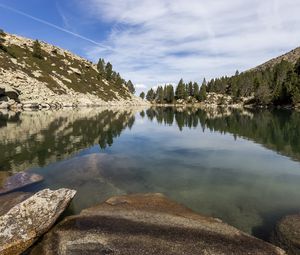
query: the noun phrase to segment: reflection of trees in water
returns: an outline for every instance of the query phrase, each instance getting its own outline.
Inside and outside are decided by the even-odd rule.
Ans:
[[[158,123],[172,125],[175,119],[177,125],[180,131],[185,127],[192,128],[202,125],[201,126],[203,130],[208,129],[211,131],[217,131],[221,133],[228,133],[233,134],[235,138],[240,137],[250,139],[280,153],[289,156],[298,160],[300,159],[300,113],[295,111],[281,110],[260,110],[252,111],[238,110],[223,108],[205,110],[193,108],[171,108],[151,108],[147,110],[146,114],[151,121],[155,119]]]
[[[43,166],[51,162],[66,158],[82,149],[98,144],[103,148],[113,145],[113,139],[119,136],[126,127],[130,128],[133,126],[135,119],[132,111],[102,110],[90,109],[88,110],[76,110],[49,112],[24,113],[12,115],[4,114],[0,114],[0,170],[11,170],[15,171],[24,170],[30,167],[37,166]]]
[[[135,120],[135,118],[132,114],[132,116],[128,116],[127,114],[117,114],[118,116],[117,115],[116,117],[116,112],[110,112],[112,111],[104,113],[107,115],[105,115],[107,122],[108,128],[102,129],[100,133],[98,134],[99,136],[99,144],[102,149],[104,149],[108,146],[112,146],[113,142],[114,137],[119,137],[122,131],[123,131],[127,126],[130,130],[134,124]],[[115,116],[111,116],[112,113]]]

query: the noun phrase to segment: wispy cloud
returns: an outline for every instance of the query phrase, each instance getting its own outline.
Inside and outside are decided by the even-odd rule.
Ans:
[[[74,27],[70,24],[69,20],[63,11],[58,2],[56,2],[56,7],[57,11],[61,18],[65,29],[69,29],[67,30],[74,32]]]
[[[78,38],[86,41],[94,45],[99,49],[113,51],[113,49],[100,43],[93,40],[89,38],[79,34],[71,31],[60,26],[54,24],[45,20],[41,19],[29,14],[19,10],[6,5],[0,3],[0,8],[3,8],[18,14],[45,25],[49,27],[51,27],[55,29],[66,33]]]
[[[237,69],[242,70],[249,68],[299,45],[300,32],[299,28],[300,22],[300,2],[293,0],[280,1],[276,0],[267,0],[263,1],[257,0],[232,0],[228,1],[220,0],[209,1],[199,0],[113,0],[84,0],[83,4],[87,9],[89,14],[103,22],[112,23],[118,29],[112,29],[110,34],[105,43],[114,49],[111,51],[106,51],[97,47],[89,47],[87,55],[94,60],[99,56],[103,56],[114,64],[119,71],[128,79],[140,84],[147,84],[149,88],[157,83],[177,82],[182,77],[188,80],[202,80],[204,76],[209,78],[220,75],[231,74]]]

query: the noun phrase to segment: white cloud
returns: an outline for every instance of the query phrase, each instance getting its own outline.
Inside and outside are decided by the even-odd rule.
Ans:
[[[142,89],[144,89],[148,87],[144,84],[135,84],[135,88]]]
[[[290,0],[283,1],[275,0],[267,0],[263,1],[255,0],[233,0],[229,1],[221,0],[208,1],[202,0],[85,0],[81,5],[88,9],[88,14],[104,22],[112,24],[111,32],[104,43],[110,50],[95,46],[87,50],[88,57],[96,60],[99,56],[103,56],[114,64],[115,68],[127,79],[131,79],[136,84],[146,84],[148,88],[156,84],[172,83],[176,82],[182,77],[186,80],[194,80],[201,81],[204,76],[210,78],[221,75],[229,75],[234,73],[236,69],[243,70],[250,68],[280,54],[299,46],[300,30],[300,1]]]

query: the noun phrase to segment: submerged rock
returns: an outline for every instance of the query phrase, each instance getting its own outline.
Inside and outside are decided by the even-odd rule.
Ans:
[[[6,193],[22,188],[29,185],[43,181],[43,177],[40,175],[32,173],[25,172],[21,172],[19,173],[14,175],[7,178],[3,183],[1,188],[0,189],[0,195]]]
[[[5,214],[6,213],[12,208],[16,205],[20,203],[28,198],[32,195],[32,193],[18,192],[14,192],[9,194],[3,195],[0,196],[0,216]]]
[[[273,242],[277,245],[283,248],[291,255],[299,255],[300,253],[300,214],[296,214],[298,215],[290,215],[285,217],[281,220],[278,222],[273,238]]]
[[[61,189],[53,191],[46,189],[39,192],[12,208],[7,213],[0,217],[0,255],[17,255],[22,253],[34,243],[39,237],[50,229],[60,215],[67,207],[77,191],[66,189]]]
[[[51,254],[63,255],[92,254],[118,254],[127,255],[140,254],[170,255],[221,254],[243,254],[272,255],[286,254],[281,249],[244,233],[224,223],[218,219],[202,216],[176,203],[169,200],[161,194],[147,194],[141,195],[137,194],[110,198],[106,202],[82,211],[80,215],[68,217],[45,235],[42,241],[31,251],[30,255]]]

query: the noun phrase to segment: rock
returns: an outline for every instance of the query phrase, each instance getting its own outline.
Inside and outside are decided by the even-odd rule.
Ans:
[[[290,215],[285,217],[281,220],[278,223],[276,227],[272,242],[277,245],[283,248],[287,251],[288,254],[293,255],[299,255],[300,253],[300,214],[296,214],[298,215]]]
[[[18,63],[17,59],[13,58],[10,59],[10,60],[13,64],[17,65]]]
[[[11,106],[15,104],[16,103],[15,100],[11,99],[10,98],[8,102],[7,102],[9,106]]]
[[[19,98],[20,92],[17,90],[8,85],[4,84],[6,85],[0,85],[0,87],[3,91],[4,88],[5,92],[5,95],[9,97],[11,99],[16,100],[14,101],[19,101]]]
[[[7,102],[0,102],[0,109],[7,109],[9,106]]]
[[[61,214],[67,207],[77,191],[66,189],[61,189],[53,191],[46,189],[37,193],[9,210],[6,214],[0,217],[0,254],[5,255],[15,255],[22,254],[27,249],[43,234],[49,230]]]
[[[5,89],[0,87],[0,96],[4,96],[5,94]]]
[[[37,103],[34,102],[30,103],[24,103],[23,106],[24,109],[38,109],[39,108],[39,104]]]
[[[83,254],[120,254],[125,255],[140,254],[154,255],[205,254],[212,254],[216,255],[227,254],[250,254],[265,255],[286,254],[281,249],[244,233],[224,223],[218,219],[202,216],[176,203],[169,200],[161,194],[138,194],[110,198],[104,203],[82,211],[80,215],[68,217],[44,236],[42,241],[31,251],[30,255],[47,254],[45,255],[64,254],[72,255]]]
[[[0,205],[1,203],[0,212],[0,216],[4,215],[5,214],[12,208],[16,205],[20,203],[28,198],[32,195],[32,193],[18,192],[8,194],[0,196]]]
[[[8,97],[4,95],[3,95],[1,96],[0,97],[0,101],[4,102],[8,102],[10,100],[9,97]]]
[[[42,103],[40,106],[44,109],[50,109],[50,105],[46,103]]]
[[[21,172],[9,177],[4,181],[2,186],[0,189],[0,194],[2,194],[10,192],[24,187],[35,183],[41,182],[43,179],[44,178],[40,175],[32,173],[25,172]]]
[[[78,75],[81,75],[83,73],[77,68],[69,67],[70,70],[74,73]]]

